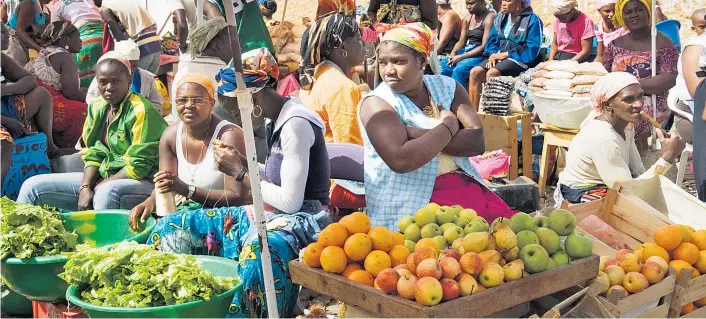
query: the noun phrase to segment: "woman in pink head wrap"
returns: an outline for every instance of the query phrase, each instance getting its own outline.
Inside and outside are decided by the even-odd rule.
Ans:
[[[595,33],[597,40],[597,54],[594,62],[602,62],[604,50],[607,45],[615,39],[629,33],[626,29],[616,25],[613,22],[613,18],[615,14],[616,0],[598,0],[597,8],[602,20],[597,23]]]
[[[559,176],[559,183],[554,197],[558,206],[565,199],[572,203],[579,203],[604,197],[607,188],[614,187],[617,182],[665,173],[670,167],[686,145],[676,134],[670,136],[660,130],[658,134],[662,147],[662,156],[648,171],[644,167],[635,143],[634,130],[628,128],[629,124],[636,124],[640,122],[645,96],[640,84],[633,75],[623,72],[613,72],[603,77],[595,83],[591,91],[591,98],[593,105],[593,111],[583,123],[581,129],[571,143],[567,157],[566,168]]]

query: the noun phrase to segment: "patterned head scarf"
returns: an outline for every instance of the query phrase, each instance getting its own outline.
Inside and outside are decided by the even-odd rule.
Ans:
[[[599,9],[607,5],[614,4],[616,4],[616,0],[598,0],[597,7]]]
[[[392,41],[408,47],[427,56],[431,53],[433,42],[432,44],[433,35],[432,31],[426,24],[420,23],[412,23],[408,24],[400,25],[386,32],[380,41]]]
[[[35,41],[38,44],[43,47],[50,46],[63,37],[77,30],[70,22],[66,21],[57,21],[51,23],[46,26],[44,30],[41,34],[37,34]]]
[[[616,5],[614,18],[614,23],[622,27],[627,29],[623,17],[623,10],[626,4],[632,0],[617,0]],[[648,20],[651,24],[652,9],[651,0],[634,0],[634,1],[638,1],[642,3],[646,8],[648,12]]]
[[[132,61],[139,60],[140,58],[140,51],[138,45],[131,39],[127,39],[127,40],[115,42],[114,51],[118,53]]]
[[[199,25],[193,30],[189,30],[188,40],[189,42],[188,51],[193,56],[200,56],[212,40],[218,35],[220,31],[227,27],[227,21],[222,17],[216,17],[205,21]]]
[[[600,78],[593,86],[590,92],[593,110],[597,113],[601,113],[605,103],[621,91],[628,86],[639,83],[636,77],[629,73],[623,72],[612,72]]]
[[[269,16],[272,16],[277,10],[277,4],[275,0],[258,0],[258,2],[260,9],[265,11]]]
[[[177,84],[176,89],[178,89],[182,84],[189,83],[194,83],[199,85],[203,87],[208,93],[210,99],[214,99],[214,86],[212,80],[208,77],[202,74],[198,73],[189,73],[182,78]]]
[[[115,51],[109,51],[102,55],[99,59],[97,63],[98,64],[105,60],[115,60],[121,63],[127,68],[128,72],[128,74],[132,74],[131,64],[128,58],[127,58],[121,54]]]
[[[333,50],[341,46],[345,40],[359,33],[359,28],[353,16],[348,16],[341,13],[333,13],[320,18],[311,26],[308,40],[307,51],[304,57],[304,65],[308,67],[316,66],[332,53]]]
[[[322,16],[328,14],[332,12],[337,12],[341,13],[345,15],[353,15],[356,11],[356,7],[355,0],[319,0],[316,15],[317,19]]]
[[[243,75],[245,83],[248,88],[262,88],[276,81],[279,76],[279,67],[273,55],[265,48],[261,48],[242,53],[243,69]],[[218,94],[227,95],[236,91],[237,87],[235,79],[235,75],[233,62],[232,60],[228,67],[222,69],[216,76],[218,83]]]
[[[569,13],[570,11],[578,6],[578,4],[576,0],[553,0],[551,6],[551,8],[553,15],[561,15]]]

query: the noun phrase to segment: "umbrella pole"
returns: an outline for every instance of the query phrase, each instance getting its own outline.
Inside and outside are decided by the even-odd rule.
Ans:
[[[264,216],[264,208],[260,186],[259,165],[257,161],[256,150],[251,116],[253,107],[252,92],[246,88],[242,73],[242,65],[239,40],[235,45],[231,43],[233,49],[234,71],[236,75],[236,84],[237,88],[236,93],[238,104],[240,110],[243,127],[246,151],[253,202],[255,211],[254,215],[261,252],[260,257],[263,274],[265,292],[269,318],[278,318],[280,313],[278,313],[271,258],[268,242],[266,223]],[[233,0],[226,0],[224,4],[226,15],[226,19],[229,25],[235,26],[235,16],[233,10]],[[229,39],[239,39],[237,35],[230,35]]]
[[[657,35],[656,22],[656,0],[652,0],[651,3],[652,8],[651,9],[652,14],[651,15],[651,76],[654,77],[657,75],[656,48],[656,39]],[[657,120],[657,110],[656,95],[651,95],[651,99],[653,111],[653,118]],[[651,149],[655,150],[657,146],[656,128],[651,130],[653,143]]]

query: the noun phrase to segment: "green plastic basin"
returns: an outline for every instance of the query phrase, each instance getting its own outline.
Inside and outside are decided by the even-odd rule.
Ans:
[[[4,314],[23,317],[32,317],[33,311],[32,305],[32,301],[10,289],[6,287],[3,287],[2,296],[0,300],[0,308]]]
[[[63,301],[68,284],[61,279],[57,275],[63,271],[63,267],[68,259],[64,256],[59,255],[55,256],[44,256],[22,259],[11,257],[2,260],[0,271],[7,284],[11,289],[32,300],[53,303]],[[156,222],[151,216],[146,223],[144,230],[138,234],[133,233],[128,226],[130,211],[126,210],[105,210],[103,211],[87,211],[64,213],[60,214],[65,221],[65,229],[76,231],[80,243],[89,243],[99,247],[127,240],[131,240],[141,243],[145,243]]]
[[[195,301],[178,305],[143,308],[123,308],[99,306],[82,301],[81,296],[81,289],[75,286],[71,286],[66,292],[66,300],[71,304],[81,308],[92,318],[224,318],[228,311],[235,293],[240,293],[242,290],[242,283],[238,283],[235,287],[220,294],[212,297],[209,301]],[[202,268],[211,272],[214,276],[231,277],[237,276],[238,268],[238,262],[233,260],[220,257],[208,256],[194,256],[202,260]]]

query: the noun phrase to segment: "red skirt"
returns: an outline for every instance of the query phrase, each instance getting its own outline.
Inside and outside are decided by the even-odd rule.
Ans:
[[[52,134],[54,139],[54,143],[60,148],[73,148],[81,137],[84,123],[87,116],[87,107],[86,103],[79,101],[66,99],[62,92],[58,91],[47,85],[42,85],[48,90],[52,97],[53,105],[53,125]]]
[[[473,178],[464,173],[456,172],[452,172],[437,177],[431,199],[431,202],[437,203],[438,205],[445,206],[459,205],[465,208],[474,209],[478,215],[490,222],[499,217],[509,218],[516,213],[496,194]]]

